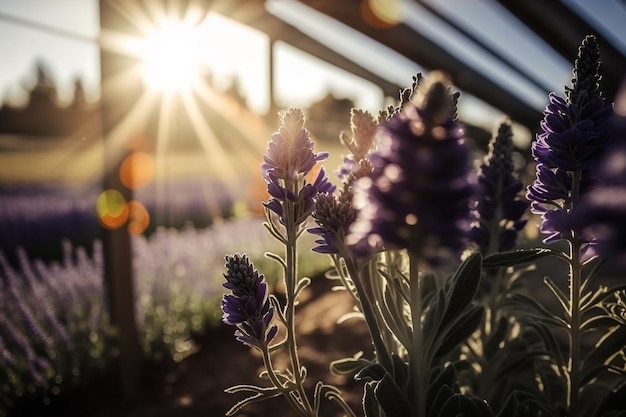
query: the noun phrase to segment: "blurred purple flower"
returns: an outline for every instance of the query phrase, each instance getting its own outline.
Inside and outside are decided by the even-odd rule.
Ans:
[[[588,241],[593,242],[597,253],[605,257],[610,257],[620,263],[626,265],[626,142],[611,148],[597,172],[597,186],[584,196],[572,212],[572,223],[575,230],[579,233]]]
[[[537,165],[537,178],[527,191],[527,197],[532,203],[532,212],[543,216],[541,232],[549,236],[543,241],[548,243],[568,236],[570,232],[568,216],[575,203],[574,199],[587,193],[594,183],[592,172],[610,141],[609,121],[612,114],[612,106],[605,105],[599,86],[599,49],[594,36],[587,36],[580,47],[573,72],[572,87],[565,87],[566,100],[551,93],[549,103],[546,108],[541,126],[542,131],[532,146],[532,153]],[[573,175],[580,175],[579,184],[573,184]]]
[[[377,134],[378,150],[369,156],[373,167],[372,176],[358,179],[354,185],[354,205],[359,211],[357,219],[350,229],[349,243],[361,246],[365,241],[370,247],[405,248],[414,253],[418,253],[432,263],[436,263],[446,251],[457,253],[462,249],[469,223],[469,198],[474,192],[468,164],[468,151],[463,142],[463,131],[458,122],[451,117],[453,103],[448,86],[440,82],[434,82],[420,108],[408,102],[399,113],[379,125]],[[433,252],[426,253],[427,248],[433,248]]]
[[[268,291],[264,276],[259,274],[247,256],[235,254],[234,256],[227,255],[225,267],[227,271],[224,275],[227,282],[222,285],[233,293],[224,295],[222,300],[223,322],[227,324],[237,326],[238,330],[234,333],[238,341],[251,346],[261,348],[269,343],[275,336],[279,327],[275,325],[270,326],[275,311],[268,300]]]
[[[490,151],[481,167],[481,171],[478,177],[478,192],[473,211],[476,217],[469,234],[469,238],[478,245],[483,254],[513,250],[515,246],[518,233],[528,221],[521,218],[528,208],[529,203],[518,195],[523,187],[521,180],[515,177],[512,157],[513,149],[511,125],[508,121],[500,125],[498,132],[490,144]]]

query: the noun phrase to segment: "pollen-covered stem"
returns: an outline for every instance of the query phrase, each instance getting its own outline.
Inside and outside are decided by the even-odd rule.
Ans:
[[[569,305],[570,327],[569,331],[570,335],[570,355],[568,365],[568,373],[569,377],[568,381],[567,403],[569,411],[569,417],[575,417],[577,413],[579,392],[580,388],[580,376],[581,354],[580,346],[581,342],[581,311],[580,306],[581,300],[582,264],[580,255],[582,244],[573,231],[568,240],[570,253],[569,260]],[[579,197],[579,191],[581,176],[581,169],[573,171],[572,178],[572,207],[575,205]]]
[[[428,374],[427,364],[424,363],[425,352],[424,351],[424,337],[421,323],[421,319],[423,307],[418,263],[419,259],[418,255],[409,251],[409,275],[410,291],[412,334],[412,345],[409,351],[409,374],[412,382],[411,386],[413,391],[412,417],[424,417],[426,413],[425,403],[426,399],[425,395],[427,386]]]
[[[303,386],[303,380],[301,372],[301,367],[297,351],[297,347],[295,333],[295,312],[296,296],[295,292],[297,276],[297,229],[296,220],[294,216],[295,211],[294,202],[287,200],[285,202],[285,224],[287,237],[286,254],[285,286],[286,292],[286,343],[292,366],[293,376],[297,391],[307,415],[315,416]]]

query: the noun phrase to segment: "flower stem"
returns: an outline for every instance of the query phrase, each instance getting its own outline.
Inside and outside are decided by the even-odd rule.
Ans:
[[[569,260],[569,306],[570,326],[569,331],[570,343],[568,367],[567,396],[567,404],[569,411],[569,417],[575,417],[577,413],[580,385],[580,376],[581,354],[580,348],[581,340],[581,311],[580,307],[581,301],[581,293],[582,265],[580,255],[582,244],[573,231],[568,240],[570,253]],[[572,184],[571,207],[575,205],[579,197],[579,190],[581,178],[581,170],[578,169],[573,172],[572,179]]]
[[[424,362],[423,335],[421,323],[422,309],[422,298],[420,280],[418,266],[418,257],[409,251],[409,272],[411,311],[412,331],[412,345],[409,351],[409,364],[410,374],[413,381],[412,385],[413,393],[412,397],[414,402],[412,409],[412,417],[422,417],[426,415],[425,399],[427,378],[428,378],[426,366]]]
[[[263,358],[263,362],[270,380],[276,388],[278,388],[287,400],[294,411],[296,411],[299,416],[304,417],[308,417],[309,415],[305,409],[303,409],[302,404],[295,399],[291,394],[291,389],[285,386],[281,383],[276,375],[271,362],[271,358],[269,348],[268,350],[267,346],[262,349]]]
[[[569,373],[567,402],[570,413],[568,417],[575,417],[578,407],[578,400],[580,385],[580,372],[581,353],[580,349],[581,339],[581,332],[580,295],[582,265],[580,259],[581,243],[574,238],[570,243],[571,258],[569,267],[570,283],[570,291],[569,295],[570,301],[569,309],[570,321],[570,355],[568,365],[568,375]]]
[[[314,416],[314,413],[304,389],[300,363],[297,351],[297,347],[295,333],[295,312],[296,296],[295,292],[297,276],[297,234],[295,222],[292,216],[288,216],[286,223],[287,233],[286,256],[285,285],[286,291],[286,343],[291,362],[294,381],[298,395],[307,415]],[[292,203],[288,202],[287,206],[289,213],[293,213]]]
[[[349,274],[353,281],[364,317],[373,343],[378,361],[389,373],[393,375],[393,362],[390,354],[386,347],[381,335],[382,334],[378,325],[375,313],[364,286],[357,268],[344,242],[339,242],[340,255],[344,260]]]

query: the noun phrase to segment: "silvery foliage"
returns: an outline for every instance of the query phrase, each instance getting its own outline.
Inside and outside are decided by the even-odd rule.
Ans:
[[[375,417],[520,416],[626,416],[626,285],[621,274],[612,286],[591,284],[602,275],[603,253],[591,250],[601,234],[589,239],[575,233],[576,225],[558,224],[559,235],[540,245],[530,238],[510,249],[516,234],[537,226],[537,219],[523,209],[519,175],[507,171],[506,185],[496,176],[481,180],[489,186],[473,198],[473,230],[480,229],[480,243],[468,242],[463,256],[436,246],[446,241],[419,229],[420,213],[406,215],[403,203],[417,196],[386,195],[390,189],[398,193],[405,172],[423,174],[400,162],[382,174],[389,161],[403,161],[388,152],[406,148],[387,140],[382,151],[379,147],[380,127],[409,109],[414,114],[407,131],[417,141],[430,134],[445,141],[445,130],[427,130],[456,119],[457,93],[439,87],[439,120],[427,110],[434,82],[417,75],[411,88],[401,92],[399,105],[383,110],[377,119],[360,110],[353,110],[351,132],[340,136],[350,153],[339,171],[341,182],[337,192],[318,194],[309,231],[318,237],[316,251],[332,258],[333,268],[326,276],[337,281],[350,294],[360,317],[368,326],[374,351],[330,363],[332,372],[352,376],[363,384],[362,411],[353,410],[342,398],[340,388],[318,381],[312,393],[303,388],[307,369],[298,358],[293,314],[301,291],[311,280],[299,277],[293,252],[304,227],[277,220],[275,213],[267,211],[267,230],[285,246],[285,256],[268,254],[283,267],[287,294],[283,304],[273,295],[268,296],[277,312],[274,323],[283,329],[284,339],[254,346],[262,354],[266,370],[261,376],[266,383],[237,385],[226,391],[249,394],[226,414],[232,416],[251,403],[283,395],[297,416],[319,416],[322,401],[335,402],[345,415]],[[554,114],[568,121],[542,136],[542,158],[552,152],[545,135],[562,134],[561,141],[592,139],[613,133],[593,131],[592,122],[566,119],[582,111],[567,105],[566,100],[551,100],[543,126],[556,122]],[[577,98],[571,106],[580,105],[586,87],[597,97],[597,67],[594,39],[587,37],[583,43],[566,96]],[[493,175],[495,163],[512,168],[510,146],[495,142],[511,135],[507,120],[502,123],[491,144],[491,152],[476,177]],[[584,185],[586,192],[594,187],[592,165],[570,169],[541,168],[541,176],[564,180],[568,187]],[[576,208],[578,193],[570,188],[564,201],[553,201],[567,217]],[[283,370],[273,366],[271,356],[281,348],[287,351],[291,361]],[[542,268],[561,279],[546,277],[544,289],[535,288],[532,275]],[[603,136],[596,147],[587,140],[583,145],[598,158],[609,138]],[[361,222],[359,210],[372,210],[371,204],[385,205],[382,220],[369,211]],[[403,218],[388,218],[393,203],[402,208]],[[533,186],[535,203],[542,198],[541,178]],[[356,200],[364,192],[371,206]],[[393,226],[382,231],[375,228],[381,223]],[[502,206],[513,201],[516,210]],[[279,213],[294,212],[287,205]],[[547,300],[543,293],[551,294],[555,301]],[[489,197],[488,205],[476,200]],[[565,148],[555,150],[562,157]]]

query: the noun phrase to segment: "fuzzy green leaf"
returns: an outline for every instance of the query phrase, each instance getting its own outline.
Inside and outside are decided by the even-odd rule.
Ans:
[[[366,417],[380,417],[379,409],[379,405],[376,399],[374,391],[374,387],[379,382],[371,381],[365,384],[364,388],[364,392],[362,402],[364,413]]]
[[[369,380],[378,381],[382,380],[385,375],[387,371],[381,364],[377,363],[372,363],[369,365],[364,367],[355,375],[354,379],[358,381],[363,380]]]
[[[496,417],[536,417],[537,415],[554,416],[553,412],[545,405],[541,403],[538,399],[531,394],[526,392],[516,390],[509,395],[505,403]]]
[[[494,417],[493,413],[487,404],[482,400],[476,397],[471,397],[468,395],[455,394],[449,398],[443,406],[437,415],[439,417],[456,417],[460,416],[465,417]]]
[[[475,330],[482,320],[484,311],[483,307],[479,306],[471,306],[452,324],[443,336],[441,343],[436,347],[437,349],[434,357],[439,357],[449,352],[453,349],[460,343],[469,337]]]
[[[401,390],[394,381],[390,374],[387,373],[376,385],[374,389],[377,401],[385,412],[386,417],[405,417],[411,415],[411,409],[410,404],[404,393]]]
[[[356,357],[342,359],[331,362],[330,367],[331,372],[336,375],[350,375],[361,370],[361,369],[372,364],[372,362],[366,359],[362,358],[360,354],[354,356]]]
[[[447,399],[454,393],[450,387],[455,386],[456,380],[456,369],[454,365],[451,364],[442,369],[431,381],[428,388],[426,401],[427,403],[427,410],[437,410],[441,408]],[[434,415],[431,411],[428,415]]]
[[[545,324],[540,321],[528,320],[524,320],[525,324],[530,326],[535,329],[540,336],[544,343],[547,349],[552,353],[551,357],[554,358],[560,370],[565,364],[565,361],[561,349],[559,342],[556,339],[552,331]]]
[[[228,388],[224,391],[228,393],[247,392],[252,392],[256,394],[246,398],[238,402],[226,412],[225,416],[229,417],[234,415],[239,412],[242,408],[250,404],[281,395],[281,391],[274,387],[266,388],[249,385],[239,385]]]
[[[408,374],[408,366],[403,359],[399,357],[396,353],[392,353],[393,373],[393,378],[398,387],[402,388],[402,389],[406,386],[407,382]]]
[[[481,266],[482,256],[479,252],[475,252],[461,264],[452,277],[446,284],[446,311],[440,325],[440,329],[444,329],[451,323],[457,320],[457,316],[470,305],[477,291],[481,276]]]
[[[610,327],[621,324],[617,318],[608,315],[602,314],[604,315],[599,315],[593,316],[588,319],[581,324],[581,330],[587,331],[596,330],[603,327]]]
[[[561,319],[555,316],[540,303],[535,299],[524,294],[516,293],[509,297],[505,302],[506,305],[511,305],[515,307],[528,307],[538,316],[529,318],[533,320],[540,319],[554,326],[562,327],[566,327],[566,323]]]
[[[455,395],[455,392],[446,384],[440,386],[438,390],[436,390],[433,398],[427,411],[429,417],[438,417],[440,411],[448,400]]]
[[[498,253],[489,255],[484,258],[482,264],[483,268],[501,268],[513,266],[519,264],[531,262],[553,253],[552,249],[538,248],[536,249],[529,249]]]
[[[584,373],[591,369],[596,365],[601,364],[608,364],[616,354],[620,353],[626,346],[626,326],[622,325],[613,328],[603,336],[596,344],[594,348],[587,356],[584,360],[583,365]]]
[[[487,340],[483,349],[484,353],[485,359],[491,358],[498,350],[500,345],[505,339],[507,334],[508,328],[508,322],[506,317],[500,317],[500,319],[495,327],[492,331]]]

